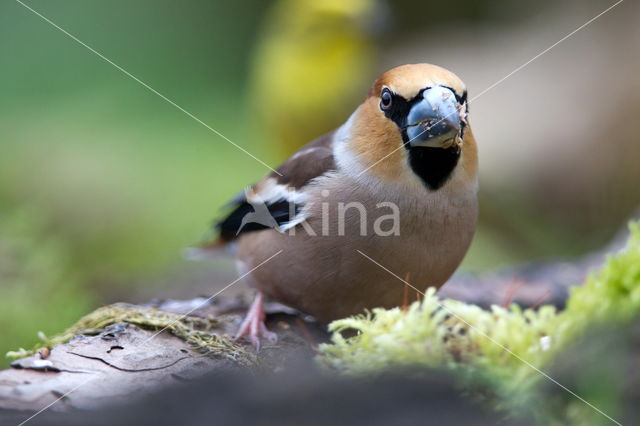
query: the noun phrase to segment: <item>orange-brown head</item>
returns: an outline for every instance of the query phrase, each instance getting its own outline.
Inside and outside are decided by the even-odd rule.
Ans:
[[[428,189],[437,190],[448,181],[457,167],[462,165],[471,178],[475,178],[477,163],[476,148],[467,119],[467,92],[464,83],[453,73],[436,65],[426,64],[410,64],[394,68],[384,73],[374,84],[368,96],[344,127],[346,148],[357,158],[360,169],[386,179],[400,179],[406,170],[418,176]]]

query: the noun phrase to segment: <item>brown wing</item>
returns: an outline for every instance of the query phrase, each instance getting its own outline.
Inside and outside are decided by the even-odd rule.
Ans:
[[[276,169],[279,174],[271,172],[267,178],[275,178],[279,184],[286,185],[291,188],[296,189],[300,189],[311,180],[335,168],[332,144],[335,130],[320,137],[305,145],[292,156],[284,163]]]
[[[249,232],[276,227],[291,221],[303,206],[299,200],[291,195],[301,191],[313,179],[335,169],[332,145],[334,132],[330,132],[312,141],[299,150],[277,169],[278,173],[272,172],[247,190],[239,193],[228,205],[232,210],[222,219],[214,223],[214,227],[217,237],[213,242],[205,245],[205,247],[214,247],[232,241],[240,235]]]

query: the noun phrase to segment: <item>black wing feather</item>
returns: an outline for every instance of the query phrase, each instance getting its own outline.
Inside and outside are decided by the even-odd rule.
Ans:
[[[250,222],[243,225],[242,220],[248,214],[254,212],[254,207],[245,200],[237,205],[236,208],[222,220],[215,223],[214,227],[218,231],[220,239],[224,241],[230,241],[236,238],[239,233],[251,232],[270,228],[268,226],[254,222]],[[273,203],[266,203],[269,212],[279,226],[291,221],[299,211],[301,207],[300,205],[293,205],[287,200],[281,199]]]
[[[278,173],[273,172],[267,176],[267,179],[276,179],[277,183],[294,190],[299,190],[315,178],[335,169],[335,162],[333,156],[332,144],[334,131],[318,138],[301,148],[298,152],[305,155],[295,156],[284,163],[277,169]],[[210,245],[214,246],[234,240],[240,234],[266,229],[270,227],[262,224],[252,222],[242,225],[243,218],[254,211],[254,207],[247,201],[245,193],[241,192],[227,204],[233,209],[225,217],[214,224],[214,228],[220,237]],[[303,205],[299,204],[291,205],[290,201],[283,198],[278,200],[265,203],[269,212],[279,226],[293,220],[294,216],[302,209]]]

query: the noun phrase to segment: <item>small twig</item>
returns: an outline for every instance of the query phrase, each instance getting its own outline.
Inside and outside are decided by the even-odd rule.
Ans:
[[[534,301],[534,303],[528,308],[533,310],[539,307],[542,303],[551,293],[550,289],[549,291],[548,289],[544,294]]]
[[[515,277],[510,280],[507,290],[507,293],[502,304],[502,308],[507,308],[513,301],[519,289],[524,285],[524,281],[515,279]]]

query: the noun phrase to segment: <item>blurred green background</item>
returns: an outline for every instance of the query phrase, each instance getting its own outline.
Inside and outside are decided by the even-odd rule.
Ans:
[[[166,295],[187,297],[210,293],[233,277],[232,262],[225,258],[208,263],[192,263],[182,259],[182,249],[201,240],[217,210],[234,194],[269,170],[17,3],[9,1],[0,5],[0,353],[35,343],[37,332],[56,333],[94,307],[115,300],[138,301]],[[276,166],[294,147],[277,133],[285,125],[267,111],[308,112],[289,103],[312,87],[326,89],[326,97],[313,102],[323,107],[312,114],[326,131],[338,125],[360,101],[375,76],[391,66],[414,61],[435,62],[451,68],[465,79],[474,95],[606,7],[605,2],[501,2],[497,0],[441,2],[407,0],[392,2],[354,0],[341,2],[355,7],[352,11],[318,10],[320,2],[208,1],[126,1],[32,0],[27,4],[270,165]],[[586,165],[584,175],[595,180],[569,186],[586,162],[562,162],[556,149],[532,142],[558,163],[552,171],[540,169],[556,163],[509,157],[500,147],[513,147],[514,134],[546,139],[550,132],[535,135],[541,114],[532,112],[521,87],[548,87],[517,78],[502,91],[510,96],[470,105],[472,121],[477,124],[483,174],[481,227],[464,267],[479,270],[535,258],[576,255],[603,244],[637,203],[637,167],[628,158],[638,158],[629,122],[623,113],[595,111],[599,133],[589,132],[597,142],[602,134],[616,134],[616,148],[627,160]],[[353,62],[345,72],[338,57],[324,74],[313,61],[351,43]],[[591,47],[587,52],[606,52],[629,34],[620,33],[595,46],[589,37],[575,41]],[[598,68],[592,76],[558,97],[572,99],[572,90],[588,93],[592,82],[603,80]],[[637,111],[640,90],[635,86],[623,96],[632,106],[617,105],[621,111]],[[306,66],[294,80],[286,75],[285,59]],[[531,42],[521,49],[504,43],[515,34]],[[611,13],[608,26],[618,28],[626,12]],[[547,82],[551,65],[529,71]],[[507,110],[530,123],[528,127],[502,116]],[[589,158],[603,156],[566,143],[568,153],[590,152]],[[522,170],[524,163],[532,172],[509,178],[510,167]],[[488,61],[482,49],[500,52],[499,60]],[[300,137],[314,137],[319,130],[304,127]],[[633,75],[637,62],[627,54],[628,72]],[[583,134],[569,133],[569,140],[584,142]],[[557,173],[559,183],[544,180]],[[626,129],[620,129],[615,119],[625,121]],[[550,54],[549,61],[562,61]]]
[[[180,266],[182,249],[199,241],[218,207],[239,189],[264,174],[265,168],[17,3],[3,2],[0,13],[1,51],[0,160],[0,354],[11,348],[33,344],[38,329],[50,334],[69,325],[83,313],[138,282],[153,285],[155,279]],[[169,1],[124,2],[42,1],[28,4],[194,114],[266,161],[277,161],[268,148],[250,137],[241,105],[249,51],[260,18],[261,2],[251,2],[252,14],[223,2],[191,2],[187,5]]]

